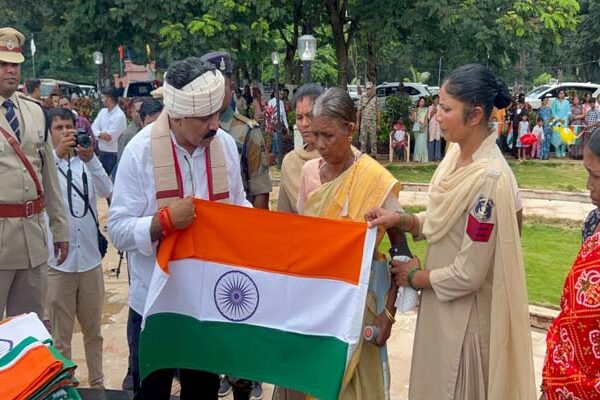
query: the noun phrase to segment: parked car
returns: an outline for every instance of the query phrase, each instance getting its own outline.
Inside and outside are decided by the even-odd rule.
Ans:
[[[438,86],[427,86],[428,90],[432,96],[435,95],[439,95],[440,89],[440,87]]]
[[[64,81],[52,79],[40,79],[41,83],[40,89],[40,93],[42,98],[46,98],[54,92],[58,92],[62,96],[68,96],[70,99],[74,93],[79,97],[83,97],[83,93],[79,85],[72,83]]]
[[[397,94],[399,86],[399,82],[385,82],[376,87],[376,91],[378,106],[383,108],[385,105],[385,101],[386,97]],[[420,97],[430,97],[431,95],[426,85],[421,83],[403,82],[406,94],[410,97],[413,103],[416,103]]]
[[[565,82],[560,84],[551,84],[539,86],[526,95],[525,101],[531,105],[533,109],[537,109],[541,107],[541,102],[542,98],[547,97],[549,98],[549,105],[557,98],[560,90],[564,90],[567,97],[577,94],[583,97],[584,96],[589,93],[596,99],[600,93],[600,85],[592,83],[569,82]]]
[[[85,97],[97,97],[98,95],[97,91],[95,86],[91,85],[80,84],[79,86],[82,92]]]
[[[351,98],[356,101],[360,97],[358,94],[358,85],[348,84],[347,87],[348,92]]]
[[[151,97],[151,92],[155,89],[151,81],[137,81],[135,82],[130,82],[127,86],[124,91],[123,97],[127,98],[142,97]]]

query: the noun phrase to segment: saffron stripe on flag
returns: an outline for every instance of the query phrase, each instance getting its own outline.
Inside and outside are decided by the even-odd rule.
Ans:
[[[322,400],[333,400],[337,398],[346,365],[348,344],[331,337],[305,335],[245,324],[199,321],[191,317],[170,313],[162,313],[149,316],[140,338],[140,348],[153,349],[153,351],[140,352],[140,370],[142,379],[152,371],[163,368],[183,368],[217,372],[236,377],[243,377],[272,383],[286,387],[292,387],[317,397]]]
[[[307,277],[340,280],[356,285],[359,281],[364,250],[366,223],[319,219],[318,230],[314,229],[314,219],[286,213],[276,213],[195,199],[197,218],[186,231],[176,232],[162,240],[157,259],[159,266],[168,273],[168,262],[181,259],[193,258],[231,265],[239,265],[260,270]],[[191,230],[194,234],[182,234]],[[366,259],[371,259],[372,253]]]

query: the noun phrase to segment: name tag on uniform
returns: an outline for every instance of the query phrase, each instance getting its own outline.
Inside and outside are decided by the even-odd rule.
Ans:
[[[38,139],[36,143],[36,148],[39,152],[40,151],[44,148],[45,143],[44,142],[44,131],[42,130],[37,130],[37,135]]]

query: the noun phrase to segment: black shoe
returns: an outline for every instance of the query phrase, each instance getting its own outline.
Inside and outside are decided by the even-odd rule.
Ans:
[[[133,379],[132,375],[126,375],[122,383],[122,390],[129,391],[133,391]]]

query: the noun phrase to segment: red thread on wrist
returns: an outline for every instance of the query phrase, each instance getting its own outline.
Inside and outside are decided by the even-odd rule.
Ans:
[[[174,225],[173,225],[170,213],[167,207],[164,207],[159,210],[158,215],[159,220],[161,227],[162,232],[162,236],[165,236],[174,230]]]

